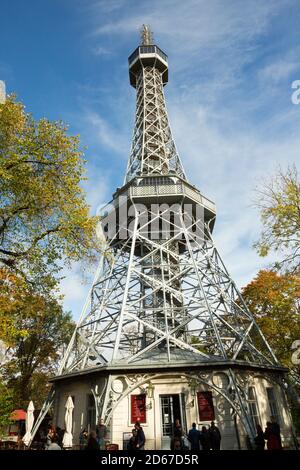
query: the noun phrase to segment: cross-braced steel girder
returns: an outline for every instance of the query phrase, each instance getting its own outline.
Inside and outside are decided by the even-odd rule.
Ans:
[[[185,179],[186,177],[173,139],[168,117],[164,96],[162,78],[160,71],[154,66],[142,66],[137,76],[136,83],[137,94],[136,107],[136,116],[131,149],[127,170],[125,178],[125,183],[129,181],[136,175],[151,175],[175,173]]]
[[[249,421],[245,392],[230,368],[230,364],[255,365],[267,368],[278,365],[276,358],[227,270],[211,235],[215,216],[215,206],[188,182],[173,139],[166,108],[163,88],[168,78],[167,56],[156,46],[152,44],[148,32],[147,41],[137,48],[129,58],[130,83],[136,88],[136,115],[131,149],[124,184],[114,195],[112,212],[119,211],[118,196],[123,196],[129,205],[124,221],[119,214],[115,219],[115,230],[107,234],[107,249],[102,257],[80,318],[61,364],[58,375],[75,374],[96,367],[103,371],[116,367],[123,370],[129,381],[131,368],[155,365],[198,364],[213,369],[216,363],[226,366],[230,385],[223,394],[241,419],[249,435],[253,436],[254,430]],[[98,417],[102,416],[108,422],[115,406],[112,400],[111,389],[112,374],[108,373],[103,390],[93,389]],[[43,410],[44,415],[54,400],[53,389]],[[132,391],[137,384],[133,383],[125,393]],[[198,381],[204,380],[200,372],[196,376]]]
[[[184,217],[184,204],[179,205],[172,224],[166,211],[153,214],[145,206],[145,214],[131,201],[136,210],[134,226],[128,230],[128,238],[111,244],[111,256],[102,260],[102,268],[93,285],[90,298],[90,305],[78,324],[62,372],[66,373],[90,367],[114,363],[131,364],[157,357],[166,363],[178,360],[178,350],[183,358],[192,356],[199,361],[212,359],[249,361],[259,364],[276,364],[276,358],[243,300],[239,291],[228,273],[206,225],[200,225],[202,221]],[[156,217],[160,224],[170,228],[167,233],[161,232],[161,239],[153,240],[147,236]],[[195,234],[192,229],[197,226],[201,233]]]

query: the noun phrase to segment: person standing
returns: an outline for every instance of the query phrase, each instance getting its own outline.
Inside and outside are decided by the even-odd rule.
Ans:
[[[171,440],[171,450],[174,450],[175,443],[181,442],[180,443],[181,449],[183,448],[183,444],[182,440],[183,436],[183,432],[181,424],[179,419],[175,419],[175,421],[173,431],[173,436]]]
[[[267,450],[281,450],[282,448],[281,442],[280,435],[278,437],[278,428],[277,430],[275,426],[274,428],[274,423],[268,422],[264,433],[264,437],[267,441]]]
[[[84,450],[87,445],[88,439],[88,434],[85,428],[80,432],[79,439],[80,450]]]
[[[202,426],[202,428],[200,434],[200,441],[202,449],[203,450],[208,451],[211,449],[210,436],[206,426]]]
[[[191,445],[191,451],[199,451],[200,449],[200,433],[197,429],[196,427],[196,423],[192,423],[192,427],[189,431],[188,435],[188,439]]]
[[[105,440],[107,437],[107,428],[104,423],[104,421],[102,418],[99,420],[99,424],[96,427],[96,434],[100,449],[101,450],[105,450]]]
[[[99,443],[97,439],[97,436],[95,431],[91,431],[88,439],[87,444],[85,448],[85,450],[99,450]]]
[[[255,446],[255,450],[264,450],[265,446],[265,442],[264,433],[260,425],[257,424],[256,427],[257,434],[255,438],[254,437]]]
[[[54,426],[50,426],[46,437],[46,443],[45,448],[48,449],[48,447],[52,444],[53,440],[53,439],[56,435],[56,430]]]
[[[139,422],[137,421],[135,424],[135,428],[137,432],[136,441],[136,449],[139,450],[144,450],[145,441],[146,441],[144,432]]]
[[[212,450],[220,450],[221,439],[221,435],[219,430],[215,424],[213,420],[211,423],[211,425],[209,431],[209,433],[211,445]]]
[[[273,419],[271,419],[272,426],[273,432],[273,433],[277,436],[279,449],[282,449],[281,433],[279,424]]]
[[[137,431],[134,427],[132,430],[132,436],[131,436],[129,441],[127,445],[127,450],[131,451],[136,450],[138,449],[136,448],[137,442]]]
[[[53,434],[51,438],[51,442],[46,449],[47,450],[61,450],[61,446],[58,443],[58,439],[57,435]]]

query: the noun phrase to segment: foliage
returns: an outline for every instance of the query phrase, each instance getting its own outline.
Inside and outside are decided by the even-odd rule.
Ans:
[[[44,398],[46,378],[55,371],[57,362],[63,347],[69,342],[74,326],[69,313],[64,313],[59,300],[50,289],[46,292],[38,292],[28,286],[22,277],[10,273],[8,269],[2,268],[0,272],[0,283],[2,288],[0,294],[0,337],[9,348],[9,358],[2,368],[2,374],[8,385],[13,389],[15,405],[16,407],[23,406],[34,396],[39,399]]]
[[[258,274],[255,279],[244,288],[242,292],[244,298],[262,331],[278,359],[284,366],[291,367],[300,377],[300,370],[299,366],[293,365],[291,361],[293,341],[300,338],[300,280],[295,276],[287,274],[281,275],[273,271],[262,270]]]
[[[12,392],[0,379],[0,436],[5,433],[6,428],[9,424],[10,423],[9,418],[10,414],[14,407],[12,393]]]
[[[88,259],[93,261],[99,248],[96,238],[97,217],[89,217],[89,207],[86,203],[84,193],[80,186],[84,178],[84,161],[77,137],[67,135],[67,127],[60,122],[51,122],[44,118],[36,122],[31,115],[26,113],[23,105],[17,102],[14,97],[9,97],[5,104],[0,104],[0,264],[26,274],[27,279],[41,279],[40,283],[43,284],[43,278],[59,268],[59,263],[62,258],[67,261]]]
[[[49,375],[55,373],[59,358],[74,329],[70,314],[63,311],[58,293],[58,272],[64,264],[74,261],[90,262],[96,259],[102,247],[96,239],[96,225],[99,218],[90,216],[84,193],[80,185],[84,179],[84,161],[78,137],[68,135],[66,126],[61,122],[51,122],[45,118],[36,121],[12,95],[0,107],[0,339],[5,345],[7,351],[6,360],[1,369],[3,400],[10,404],[9,408],[26,408],[31,398],[37,407],[41,406],[49,388],[48,381]]]
[[[258,192],[259,196],[257,204],[261,211],[261,217],[263,225],[263,229],[259,241],[254,245],[261,256],[266,256],[272,250],[281,254],[281,260],[275,264],[275,268],[288,271],[294,274],[299,273],[300,263],[300,184],[297,170],[295,167],[291,167],[284,173],[280,168],[277,175]]]

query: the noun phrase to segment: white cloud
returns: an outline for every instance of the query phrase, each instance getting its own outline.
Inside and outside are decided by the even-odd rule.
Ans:
[[[299,69],[299,63],[296,61],[290,61],[280,60],[268,65],[262,69],[259,73],[260,77],[267,81],[271,81],[278,82],[289,77],[291,73]]]
[[[95,112],[91,110],[86,110],[83,116],[83,120],[90,126],[90,132],[94,135],[94,139],[98,140],[98,145],[106,147],[113,151],[117,153],[121,153],[127,149],[128,144],[123,141],[123,136],[118,129],[114,128],[109,124],[108,120],[105,120],[100,114]]]
[[[99,56],[106,56],[111,54],[113,52],[107,48],[106,48],[102,46],[98,46],[93,49],[93,51],[94,55]]]

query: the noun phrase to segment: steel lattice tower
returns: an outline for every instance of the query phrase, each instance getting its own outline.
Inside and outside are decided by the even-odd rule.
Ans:
[[[216,213],[215,204],[189,183],[178,154],[169,123],[163,88],[168,82],[168,57],[153,42],[150,28],[143,26],[141,43],[129,58],[130,83],[136,90],[136,115],[131,150],[123,186],[116,191],[110,204],[104,208],[102,225],[107,244],[81,316],[61,364],[59,377],[71,377],[89,370],[107,370],[107,379],[101,391],[95,388],[93,392],[97,405],[97,415],[109,422],[115,406],[111,397],[111,370],[122,370],[124,374],[139,368],[146,382],[150,379],[145,370],[150,367],[169,370],[173,367],[182,367],[187,373],[193,367],[226,367],[230,385],[227,389],[226,396],[232,407],[237,412],[249,435],[253,436],[255,431],[248,415],[246,392],[237,377],[234,368],[256,367],[267,371],[281,369],[273,353],[226,268],[212,238]],[[42,412],[49,408],[55,394],[53,390]],[[191,372],[190,380],[202,380],[200,375]]]
[[[143,33],[143,44],[138,47],[129,58],[130,83],[136,90],[136,116],[131,151],[123,187],[117,191],[111,204],[105,208],[104,228],[108,241],[108,245],[85,308],[62,364],[61,373],[117,362],[130,363],[152,359],[158,354],[159,359],[167,361],[178,360],[178,356],[200,360],[239,360],[270,364],[276,363],[276,359],[227,271],[214,243],[211,234],[215,218],[215,205],[187,181],[171,132],[164,95],[164,86],[168,80],[168,68],[167,57],[156,45],[152,45],[151,35],[147,29]],[[125,208],[129,216],[121,219]],[[111,234],[115,223],[116,227],[115,233]]]

